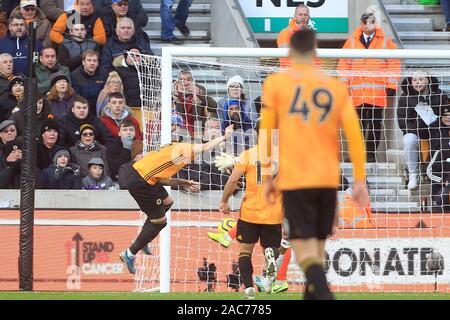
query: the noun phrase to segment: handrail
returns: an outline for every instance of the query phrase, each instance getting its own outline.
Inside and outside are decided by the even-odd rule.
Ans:
[[[244,24],[250,36],[250,40],[257,46],[255,47],[259,47],[259,43],[255,36],[255,35],[246,17],[239,1],[238,0],[234,0],[234,7],[239,11],[240,15],[243,19]]]
[[[401,39],[398,34],[398,33],[391,20],[389,13],[388,13],[382,0],[378,0],[379,7],[380,7],[383,12],[383,13],[387,20],[389,25],[398,44],[398,48],[401,49],[405,48],[404,47]]]

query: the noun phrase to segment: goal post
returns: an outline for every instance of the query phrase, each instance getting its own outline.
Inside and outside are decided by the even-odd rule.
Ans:
[[[160,136],[160,144],[171,143],[171,134],[172,110],[171,112],[173,84],[175,72],[181,69],[178,64],[182,65],[191,59],[198,64],[202,64],[202,59],[230,59],[230,61],[237,61],[235,65],[245,66],[245,59],[279,58],[288,56],[288,49],[268,48],[234,48],[214,47],[210,48],[180,47],[163,47],[160,62],[160,93],[157,89],[154,93],[160,100],[159,106]],[[363,290],[397,290],[399,284],[414,291],[425,290],[420,286],[416,286],[412,280],[405,281],[394,279],[392,286],[389,280],[381,279],[379,268],[383,269],[376,257],[381,254],[377,251],[377,244],[372,242],[371,238],[377,240],[378,236],[374,230],[353,230],[345,230],[346,234],[357,236],[361,234],[369,235],[365,249],[360,249],[356,253],[345,251],[348,242],[344,241],[339,244],[344,247],[331,248],[328,259],[347,257],[358,259],[355,263],[361,264],[366,263],[368,268],[372,268],[374,273],[370,280],[377,284],[371,287],[365,286],[363,277],[352,277],[352,274],[344,275],[351,280],[347,283],[342,281],[340,271],[334,270],[335,274],[330,274],[333,284],[340,288],[349,288],[354,285]],[[450,52],[443,50],[383,50],[333,49],[317,49],[318,58],[329,59],[394,59],[423,61],[423,67],[418,65],[407,69],[403,64],[401,74],[395,75],[402,79],[406,76],[410,76],[414,70],[426,69],[432,73],[441,72],[442,64],[430,65],[425,62],[438,60],[444,62],[450,62]],[[173,250],[178,244],[173,242],[177,226],[211,228],[214,223],[211,222],[213,215],[209,215],[207,221],[179,221],[171,218],[173,214],[167,212],[168,222],[167,226],[159,235],[159,258],[153,262],[153,268],[159,268],[159,292],[169,292],[173,290],[171,275],[176,272],[183,273],[179,270],[174,271],[173,260]],[[416,230],[403,229],[400,225],[410,226],[415,217],[410,214],[416,211],[411,208],[405,218],[399,215],[399,228],[396,233],[399,240],[406,233],[412,235],[418,235],[427,239],[427,247],[432,247],[433,241],[429,240],[435,236],[449,238],[450,236],[445,230],[448,222],[450,227],[450,222],[443,214],[436,219],[419,217],[421,221],[425,221],[429,226],[437,228],[427,233]],[[376,163],[370,166],[372,176],[368,183],[382,185],[396,182],[396,187],[400,190],[398,176],[390,176],[391,164],[388,159],[382,163]],[[395,201],[400,202],[402,198],[409,199],[414,197],[406,192],[393,191],[391,195],[387,190],[374,188],[372,195],[375,200],[383,198],[386,203],[385,207],[396,206]],[[258,83],[253,84],[256,88],[253,97],[260,95],[260,89],[265,77],[269,73],[281,70],[275,64],[269,67],[252,65],[248,68],[254,68],[260,78]],[[219,61],[212,64],[231,76],[234,72],[232,62],[223,64]],[[387,215],[382,218],[382,229],[387,229],[393,225],[393,219]],[[388,248],[386,253],[380,253],[385,255],[386,265],[396,263],[386,261],[397,257]],[[408,268],[418,263],[417,261],[410,262],[410,258],[414,259],[414,256],[407,253],[407,262],[400,259],[400,263],[406,263]],[[330,75],[338,76],[335,66],[326,70]],[[145,70],[138,70],[142,89],[142,78],[146,78]],[[365,250],[375,252],[371,259],[366,260]],[[209,60],[205,60],[205,66],[200,66],[205,72],[209,71]],[[350,166],[344,165],[341,169],[347,174],[352,171]],[[353,273],[353,260],[349,268],[343,267],[347,273]],[[293,283],[298,284],[302,282],[296,272]],[[145,110],[142,111],[144,131],[146,130]],[[450,259],[450,252],[442,252],[443,256],[447,253],[446,268]],[[327,266],[331,271],[335,264],[330,259]],[[206,252],[226,249],[211,247]],[[198,248],[194,248],[198,251],[198,260],[204,253]],[[400,209],[393,207],[392,212],[403,213]],[[428,279],[418,281],[420,285],[432,280]],[[149,98],[141,92],[141,97],[143,101]],[[437,243],[437,249],[442,251],[442,243]],[[440,79],[441,80],[450,75],[444,72]],[[183,196],[178,197],[189,200],[191,195]],[[218,99],[219,95],[212,93],[213,98]],[[390,197],[395,200],[390,202],[385,199]],[[180,248],[188,250],[188,244],[181,243],[187,247]],[[403,242],[399,241],[399,246],[406,246]],[[392,143],[397,143],[400,138],[396,137],[397,142],[392,139]],[[365,70],[369,76],[372,70]],[[393,132],[383,132],[384,136]],[[218,208],[210,208],[209,211],[214,211]],[[390,232],[385,231],[387,238]],[[190,237],[184,238],[187,243]],[[146,288],[136,288],[141,291]],[[390,179],[395,182],[384,181]],[[210,199],[210,203],[217,201]],[[396,93],[398,98],[401,93]],[[350,185],[352,180],[349,175]],[[193,235],[198,231],[192,231]],[[377,207],[374,203],[375,212]],[[414,199],[418,198],[416,193]],[[230,259],[228,254],[226,259]],[[419,261],[423,265],[424,261]]]

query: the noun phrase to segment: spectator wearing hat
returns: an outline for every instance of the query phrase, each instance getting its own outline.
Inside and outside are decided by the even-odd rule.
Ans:
[[[44,120],[48,118],[51,114],[51,107],[48,101],[44,99],[43,95],[38,93],[36,99],[36,112],[37,112],[35,129],[36,137],[40,137],[40,132],[41,126]],[[16,123],[17,133],[18,136],[23,136],[24,132],[24,111],[22,108],[13,113],[10,119]]]
[[[81,189],[81,180],[80,173],[78,164],[70,163],[70,152],[66,149],[61,149],[56,152],[53,158],[53,163],[47,168],[42,172],[41,176],[40,187],[43,189]]]
[[[13,79],[16,75],[13,74],[13,60],[12,56],[8,53],[1,53],[0,56],[0,95],[8,91],[9,86],[11,79]]]
[[[61,133],[60,142],[69,147],[74,146],[80,138],[80,127],[84,124],[89,124],[95,128],[96,138],[102,145],[108,146],[112,142],[113,138],[111,134],[100,119],[90,114],[87,100],[77,94],[72,108],[64,117],[60,119]]]
[[[125,99],[128,105],[132,107],[141,107],[140,89],[140,85],[137,70],[131,56],[127,53],[128,51],[136,54],[140,54],[141,52],[140,48],[136,48],[135,46],[131,46],[125,51],[124,55],[124,59],[121,66],[115,68],[123,82],[124,91]],[[135,59],[137,63],[140,63],[141,57],[138,55],[134,55]]]
[[[241,130],[245,132],[254,129],[254,124],[249,117],[249,116],[242,107],[239,100],[228,100],[223,107],[223,111],[222,116],[223,114],[222,125],[222,132],[224,132],[225,128],[229,126],[233,124],[234,130]]]
[[[365,140],[367,156],[367,161],[372,162],[376,161],[376,151],[380,141],[385,108],[394,103],[387,97],[395,97],[400,75],[401,63],[399,59],[340,59],[337,68],[342,82],[346,83],[351,91],[353,104],[358,113]],[[377,23],[374,13],[367,12],[361,15],[361,21],[360,25],[347,40],[342,48],[347,49],[396,49],[397,47],[391,38],[387,36],[381,27]]]
[[[15,122],[12,120],[5,120],[0,123],[0,154],[3,152],[5,144],[10,141],[14,140],[17,136],[17,130]]]
[[[89,112],[92,114],[96,114],[96,104],[98,96],[105,83],[105,77],[100,73],[99,66],[99,52],[89,49],[82,54],[82,65],[75,69],[72,73],[71,80],[72,78],[72,85],[76,93],[82,96],[88,100],[89,108]]]
[[[60,15],[54,24],[50,32],[50,40],[56,44],[62,44],[64,41],[64,35],[67,29],[72,25],[80,22],[85,25],[87,32],[87,38],[93,39],[97,44],[101,46],[105,44],[107,39],[106,34],[101,17],[95,9],[91,0],[75,0],[73,8],[75,9],[70,12],[65,12]]]
[[[131,46],[136,46],[142,49],[142,53],[153,55],[153,53],[150,47],[150,40],[145,32],[136,32],[133,20],[127,17],[125,17],[118,20],[115,32],[108,40],[102,49],[101,62],[101,72],[104,74],[108,74],[115,67],[121,66],[124,58],[124,51]]]
[[[8,20],[8,31],[6,37],[0,39],[0,47],[2,53],[8,53],[12,56],[13,60],[13,73],[18,75],[22,74],[24,75],[28,75],[28,48],[29,36],[27,33],[26,24],[22,16],[11,15]],[[42,44],[40,40],[36,40],[36,51],[40,51],[42,47]]]
[[[430,107],[435,115],[439,115],[441,109],[447,105],[448,96],[439,88],[439,83],[437,78],[433,77],[422,71],[417,71],[410,77],[405,78],[401,85],[402,94],[399,99],[397,106],[397,118],[398,124],[403,133],[403,144],[404,154],[409,174],[408,189],[413,190],[418,187],[419,179],[419,130],[428,131],[428,124],[424,122],[417,112],[415,108],[425,108]]]
[[[218,100],[218,117],[222,122],[226,117],[225,113],[226,113],[225,106],[229,101],[233,100],[238,101],[241,109],[245,114],[248,119],[253,123],[257,120],[259,116],[255,105],[253,101],[249,101],[246,96],[244,92],[244,82],[243,78],[238,75],[236,75],[228,79],[227,84],[227,97]]]
[[[174,142],[183,142],[188,143],[191,141],[191,137],[188,132],[186,128],[185,124],[181,115],[174,111],[171,116],[171,141]]]
[[[95,129],[92,125],[88,124],[82,124],[79,129],[80,134],[80,138],[74,146],[70,147],[70,151],[73,157],[73,161],[80,166],[80,173],[82,177],[88,176],[88,164],[91,159],[95,157],[103,159],[104,163],[105,174],[109,175],[109,167],[107,162],[107,158],[106,147],[99,143],[96,139],[96,134]]]
[[[109,166],[110,170],[110,174],[111,178],[115,181],[117,180],[117,176],[120,166],[132,160],[132,155],[133,147],[136,148],[136,144],[142,144],[142,140],[138,139],[136,136],[136,130],[133,122],[129,120],[125,120],[120,123],[118,132],[114,139],[114,143],[108,145],[107,152],[107,162]]]
[[[109,98],[110,94],[114,92],[118,92],[124,95],[124,86],[123,82],[121,78],[116,71],[111,71],[108,75],[105,84],[103,88],[100,92],[97,100],[96,107],[96,116],[104,116],[104,108],[109,104]]]
[[[67,67],[62,65],[58,62],[56,52],[54,48],[50,47],[47,47],[41,50],[39,58],[39,62],[36,67],[36,76],[38,83],[38,92],[43,94],[50,90],[52,83],[52,77],[55,73],[59,74],[61,73],[65,75],[70,80],[70,71]]]
[[[51,44],[50,40],[48,36],[51,28],[51,22],[47,19],[45,14],[37,5],[37,0],[21,0],[19,6],[15,7],[11,13],[11,15],[16,16],[22,16],[27,24],[27,28],[30,23],[34,21],[37,25],[36,30],[36,39],[40,40],[45,47]]]
[[[88,172],[87,176],[83,178],[82,183],[83,187],[82,188],[86,190],[108,190],[114,188],[114,184],[112,180],[105,172],[105,164],[102,158],[92,158],[88,163],[87,168]]]
[[[108,106],[104,110],[104,116],[100,117],[101,120],[106,127],[110,132],[113,137],[117,137],[119,132],[119,128],[120,124],[124,121],[129,121],[133,124],[135,131],[136,138],[143,141],[143,136],[140,128],[138,120],[132,116],[131,112],[126,108],[124,96],[120,93],[116,92],[117,93],[112,93],[109,97],[109,102]]]
[[[204,121],[209,117],[213,116],[217,116],[217,104],[213,98],[208,96],[205,88],[197,84],[196,83],[190,70],[181,70],[178,75],[178,79],[173,84],[173,98],[176,105],[176,110],[182,117],[187,129],[192,137],[194,137],[195,129],[197,129],[197,133],[202,134]]]
[[[101,48],[91,38],[87,38],[86,35],[87,33],[85,25],[81,23],[76,23],[71,26],[69,30],[70,37],[65,37],[63,43],[58,45],[58,59],[62,65],[66,66],[72,71],[78,67],[82,65],[82,54],[88,50],[94,50],[99,52]]]
[[[60,128],[56,119],[51,118],[47,118],[42,122],[40,134],[40,138],[37,145],[37,160],[36,164],[39,170],[43,170],[47,168],[53,161],[54,156],[57,151],[63,148],[63,146],[58,144],[59,134]]]
[[[10,118],[13,113],[21,109],[24,102],[25,84],[24,79],[20,77],[15,77],[11,79],[8,90],[8,92],[0,96],[0,121],[2,121]]]
[[[222,132],[223,134],[226,127],[233,124],[234,132],[232,138],[233,154],[238,155],[243,151],[255,145],[256,143],[256,133],[254,129],[255,124],[251,121],[246,112],[242,110],[241,105],[239,100],[228,100],[223,107],[223,118],[221,122]]]
[[[69,112],[73,105],[75,100],[75,92],[71,85],[70,85],[68,77],[62,72],[57,72],[51,76],[51,85],[50,90],[47,95],[47,99],[51,107],[51,111],[55,118],[61,118]]]
[[[134,21],[136,32],[142,32],[142,28],[146,26],[148,21],[148,17],[144,10],[140,10],[136,12],[131,11],[129,5],[129,0],[111,0],[111,5],[109,8],[105,8],[105,12],[102,16],[106,33],[108,38],[114,34],[117,25],[117,21],[124,17],[128,17]]]
[[[21,138],[16,138],[16,139],[9,141],[5,144],[3,157],[0,154],[0,189],[20,189],[21,173],[22,147],[22,142],[23,142]]]

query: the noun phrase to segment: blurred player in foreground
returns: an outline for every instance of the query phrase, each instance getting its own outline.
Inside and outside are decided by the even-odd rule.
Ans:
[[[328,286],[323,266],[325,250],[325,240],[331,234],[336,223],[337,190],[340,178],[339,159],[339,127],[344,129],[354,170],[354,187],[353,198],[362,209],[369,204],[368,190],[365,184],[365,155],[364,144],[358,118],[348,94],[347,88],[337,80],[324,74],[313,66],[316,55],[316,33],[311,30],[303,30],[295,33],[290,40],[290,55],[294,62],[293,67],[285,71],[273,74],[266,78],[263,88],[262,100],[263,104],[259,141],[260,159],[265,168],[270,168],[274,158],[280,162],[276,186],[270,173],[264,181],[264,190],[267,201],[273,202],[277,191],[282,191],[285,220],[290,242],[306,279],[304,298],[315,300],[329,300],[335,298]],[[272,152],[272,138],[277,133],[279,140],[279,156]]]
[[[192,162],[196,155],[208,150],[212,149],[229,138],[233,132],[232,126],[228,126],[225,131],[225,135],[212,140],[203,144],[177,143],[173,143],[163,146],[157,151],[150,152],[141,159],[133,164],[128,166],[126,170],[120,170],[121,181],[126,181],[125,187],[138,204],[141,211],[148,215],[140,233],[136,239],[128,249],[120,253],[120,258],[127,266],[129,272],[134,274],[136,271],[134,264],[135,256],[139,250],[149,251],[147,246],[160,232],[166,225],[167,220],[165,214],[173,204],[173,200],[168,194],[163,185],[172,186],[180,186],[185,187],[194,192],[199,190],[199,183],[187,180],[170,178],[184,167]]]
[[[279,254],[279,248],[281,240],[281,229],[282,215],[281,194],[278,194],[274,204],[270,204],[264,200],[262,185],[263,181],[260,162],[258,159],[258,147],[256,146],[241,153],[227,182],[224,189],[219,209],[222,213],[228,214],[231,211],[228,202],[242,176],[246,177],[246,192],[241,204],[240,213],[240,217],[237,223],[236,238],[240,245],[240,250],[238,263],[241,276],[245,289],[245,297],[249,299],[254,299],[255,295],[252,276],[253,272],[253,267],[251,259],[254,247],[259,240],[263,249],[267,264],[265,281],[264,285],[266,292],[270,292],[272,285],[276,278],[277,272],[276,260]]]

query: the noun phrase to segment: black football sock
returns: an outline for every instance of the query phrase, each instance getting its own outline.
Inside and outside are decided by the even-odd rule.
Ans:
[[[334,300],[334,297],[329,288],[327,282],[325,274],[322,265],[318,260],[314,259],[307,259],[301,263],[302,271],[303,269],[307,282],[307,289],[305,289],[305,298],[306,297],[319,300]],[[306,294],[307,290],[309,294]]]
[[[153,240],[167,224],[168,223],[159,224],[155,224],[151,222],[150,223],[150,218],[147,218],[147,219],[144,224],[141,231],[136,239],[130,247],[130,252],[134,255],[138,253],[142,248]]]
[[[253,268],[251,260],[251,256],[247,254],[241,254],[238,261],[240,273],[241,273],[241,277],[244,284],[245,288],[253,287],[253,279],[252,281]]]

